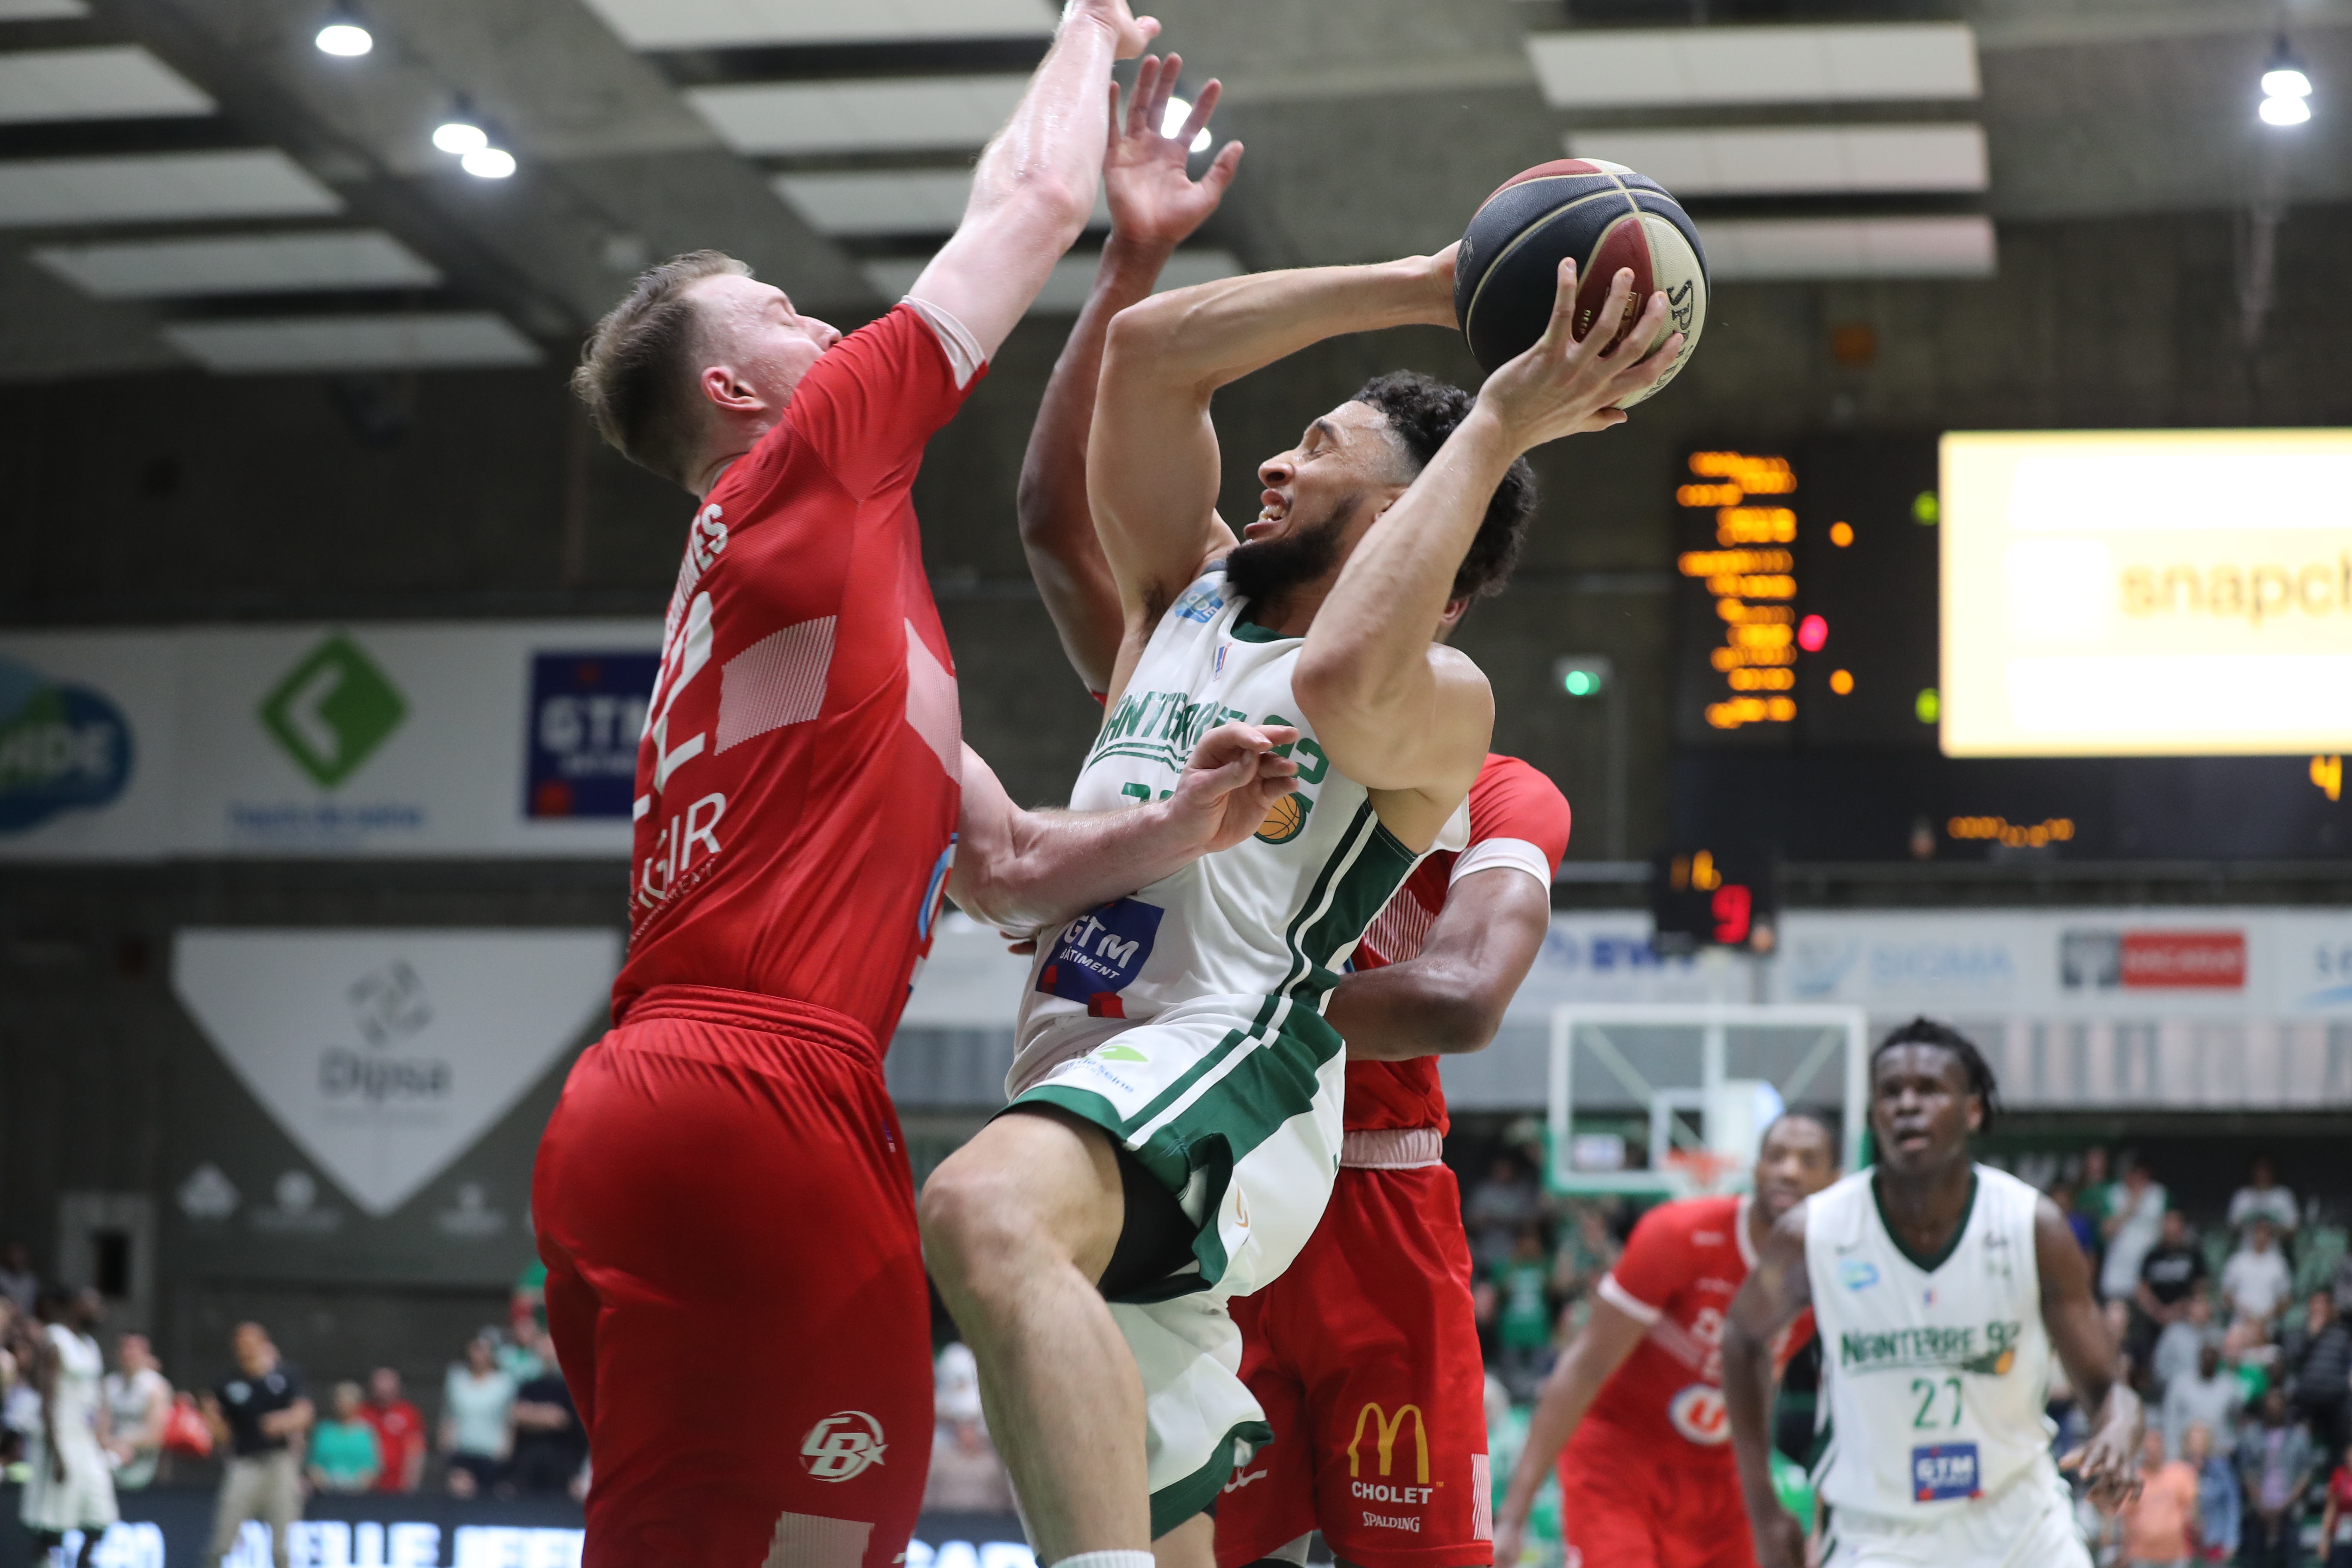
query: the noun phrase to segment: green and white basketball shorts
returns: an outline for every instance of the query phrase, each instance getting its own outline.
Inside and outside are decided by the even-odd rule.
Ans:
[[[2046,1458],[1993,1496],[1963,1503],[1935,1518],[1897,1520],[1832,1510],[1826,1531],[1824,1568],[2091,1568],[2092,1561],[2077,1527],[2070,1488]]]
[[[1113,1300],[1112,1310],[1141,1372],[1147,1400],[1147,1453],[1155,1538],[1206,1508],[1236,1466],[1274,1436],[1261,1408],[1238,1375],[1242,1342],[1225,1302],[1270,1284],[1297,1257],[1319,1220],[1333,1186],[1342,1145],[1343,1041],[1304,999],[1220,997],[1181,1004],[1058,1066],[1014,1098],[1014,1105],[1052,1105],[1103,1128],[1175,1194],[1198,1227],[1188,1268]]]

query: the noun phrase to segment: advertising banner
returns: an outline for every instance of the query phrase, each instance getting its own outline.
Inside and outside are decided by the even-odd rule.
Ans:
[[[448,1254],[451,1243],[499,1242],[502,1252],[529,1249],[522,1210],[538,1126],[515,1124],[529,1094],[542,1120],[555,1074],[572,1050],[601,1029],[621,950],[616,930],[184,930],[175,940],[173,988],[243,1097],[197,1072],[186,1078],[187,1114],[178,1120],[174,1205],[208,1260],[297,1254],[317,1273],[341,1250]],[[284,1140],[257,1134],[236,1102],[248,1097]],[[494,1130],[502,1130],[494,1159],[471,1157]]]
[[[2176,430],[1949,434],[1943,438],[1940,742],[1949,756],[2336,754],[2352,745],[2352,430]]]
[[[626,856],[636,743],[656,663],[660,624],[649,619],[296,626],[127,633],[21,633],[0,636],[0,858],[290,856]]]

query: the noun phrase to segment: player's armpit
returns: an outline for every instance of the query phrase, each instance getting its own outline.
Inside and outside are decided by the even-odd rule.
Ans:
[[[1549,932],[1549,887],[1517,866],[1499,866],[1456,879],[1418,955],[1402,962],[1355,972],[1342,980],[1326,1005],[1326,1017],[1346,1040],[1350,1060],[1403,1060],[1423,1055],[1475,1052],[1492,1041],[1508,1005]]]

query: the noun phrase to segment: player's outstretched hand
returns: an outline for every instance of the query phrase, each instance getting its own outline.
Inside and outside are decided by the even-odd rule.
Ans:
[[[1160,249],[1171,249],[1191,236],[1217,206],[1243,156],[1240,142],[1227,142],[1197,182],[1188,175],[1190,144],[1206,126],[1221,97],[1223,85],[1214,79],[1205,85],[1179,131],[1173,135],[1161,134],[1166,112],[1181,68],[1181,57],[1171,54],[1164,58],[1144,56],[1124,114],[1119,110],[1117,85],[1113,83],[1109,142],[1104,164],[1104,187],[1113,220],[1113,237]]]
[[[2085,1482],[2085,1498],[2103,1515],[2112,1515],[2140,1493],[2142,1484],[2135,1457],[2138,1447],[2137,1424],[2109,1421],[2092,1433],[2084,1444],[2058,1460],[2060,1470],[2075,1473]],[[2127,1425],[2133,1430],[2119,1430]]]
[[[1608,323],[1625,321],[1632,303],[1633,270],[1620,268],[1587,336],[1580,342],[1573,334],[1578,278],[1572,258],[1560,265],[1554,312],[1542,337],[1532,347],[1489,376],[1480,390],[1479,403],[1502,419],[1514,445],[1521,451],[1567,436],[1601,430],[1622,422],[1627,416],[1620,404],[1655,383],[1672,364],[1683,343],[1682,333],[1671,334],[1645,356],[1633,346],[1653,342],[1666,321],[1665,294],[1653,291],[1633,328],[1611,350]]]
[[[1291,727],[1233,722],[1211,730],[1197,745],[1165,807],[1172,820],[1181,823],[1204,854],[1236,846],[1259,829],[1279,800],[1296,790],[1297,762],[1275,752],[1297,742],[1300,731]]]
[[[1766,1512],[1750,1514],[1750,1524],[1759,1568],[1807,1568],[1808,1561],[1805,1531],[1797,1520],[1784,1508],[1775,1503]]]
[[[1139,56],[1160,31],[1158,19],[1149,16],[1138,17],[1133,16],[1126,0],[1066,0],[1064,14],[1066,20],[1081,17],[1092,18],[1109,27],[1116,41],[1114,58],[1124,59]]]

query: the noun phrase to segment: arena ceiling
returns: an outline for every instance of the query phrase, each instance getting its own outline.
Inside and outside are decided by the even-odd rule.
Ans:
[[[952,225],[971,158],[1045,47],[1053,14],[1040,0],[358,0],[373,51],[339,59],[314,47],[329,0],[0,0],[0,377],[18,380],[200,365],[221,374],[558,363],[643,260],[702,245],[734,250],[812,308],[854,321],[882,309]],[[1499,178],[1570,148],[1648,167],[1684,193],[1708,237],[1719,280],[1998,276],[2000,225],[2134,214],[2244,210],[2271,191],[2295,204],[2352,200],[2352,0],[1964,0],[1958,5],[1795,5],[1762,0],[1170,0],[1155,7],[1192,87],[1217,75],[1228,89],[1217,130],[1248,144],[1241,181],[1181,267],[1180,280],[1236,269],[1369,259],[1444,243]],[[2311,122],[2282,132],[2256,121],[2257,80],[2283,27],[2315,86]],[[474,178],[430,138],[462,106],[517,160],[510,178]],[[1081,258],[1040,308],[1066,308],[1084,288]]]

